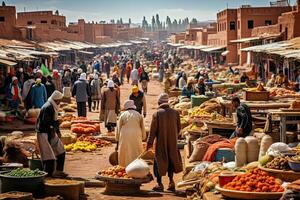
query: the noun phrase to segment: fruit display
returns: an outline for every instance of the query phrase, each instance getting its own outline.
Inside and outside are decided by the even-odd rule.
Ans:
[[[195,108],[191,109],[190,114],[190,116],[195,117],[208,117],[208,118],[210,117],[210,113],[209,113],[205,111],[199,107],[193,107]]]
[[[271,162],[269,162],[264,166],[267,168],[281,170],[290,170],[288,163],[288,161],[289,157],[287,156],[282,156],[274,158]]]
[[[69,112],[76,112],[76,108],[74,108],[70,106],[66,106],[62,108],[64,110],[62,111]]]
[[[279,88],[275,87],[277,88],[273,87],[275,88],[270,88],[269,90],[271,98],[272,97],[280,97],[291,96],[291,97],[296,95],[297,93],[294,91],[283,88]]]
[[[18,168],[16,169],[4,174],[6,176],[22,178],[31,177],[36,177],[41,176],[45,174],[44,172],[37,169],[33,170],[27,169]]]
[[[90,142],[84,141],[78,141],[72,144],[66,145],[65,146],[65,150],[68,151],[75,151],[90,152],[95,151],[97,149],[97,145]]]
[[[100,124],[96,124],[94,125],[81,123],[78,123],[71,125],[71,131],[77,134],[91,134],[100,132]]]
[[[97,138],[90,136],[85,136],[83,135],[79,137],[78,140],[78,141],[82,141],[89,142],[96,145],[99,148],[109,146],[113,145],[112,144],[111,142],[107,141]]]
[[[99,173],[99,175],[113,178],[122,178],[129,179],[128,175],[126,174],[125,167],[119,166],[114,166],[112,167],[111,167],[106,170],[101,170]]]
[[[257,168],[252,170],[247,173],[236,176],[232,181],[226,184],[223,188],[230,190],[234,190],[252,192],[284,192],[284,188],[281,185],[281,181],[271,176],[270,176],[265,172]]]
[[[60,128],[71,128],[71,121],[64,121],[60,124]]]
[[[300,109],[300,101],[298,101],[296,100],[292,102],[290,108],[291,109]]]
[[[219,102],[215,99],[210,99],[212,100],[209,100],[205,102],[200,105],[200,109],[201,109],[209,113],[218,112],[220,112],[222,107],[221,106]]]
[[[300,155],[296,155],[292,157],[291,156],[291,160],[296,162],[300,162]]]

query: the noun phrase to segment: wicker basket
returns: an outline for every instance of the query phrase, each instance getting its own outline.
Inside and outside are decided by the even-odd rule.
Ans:
[[[248,91],[244,91],[243,96],[244,100],[249,101],[268,101],[270,96],[270,93],[268,91],[256,92]]]

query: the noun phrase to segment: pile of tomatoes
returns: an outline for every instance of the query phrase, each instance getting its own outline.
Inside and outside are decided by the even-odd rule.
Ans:
[[[248,173],[236,176],[233,180],[224,186],[223,188],[230,190],[234,190],[252,192],[284,192],[284,188],[281,186],[281,182],[273,177],[268,175],[267,173],[257,168],[253,170],[252,170]]]

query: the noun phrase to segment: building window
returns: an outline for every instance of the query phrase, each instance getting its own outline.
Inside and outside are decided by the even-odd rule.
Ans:
[[[5,17],[4,16],[0,16],[0,22],[4,22],[5,21]]]
[[[227,25],[225,21],[224,25],[224,29],[226,32],[227,28]]]
[[[43,24],[47,24],[47,21],[43,20],[40,22]]]
[[[265,20],[265,26],[267,26],[272,25],[272,21],[270,20]]]
[[[32,21],[28,21],[27,24],[28,25],[32,25]]]
[[[231,21],[230,24],[230,30],[235,30],[236,28],[236,23],[233,21]]]
[[[254,21],[252,20],[248,20],[248,29],[253,29],[254,27]]]
[[[57,21],[56,20],[52,20],[51,23],[53,25],[57,25]]]
[[[280,34],[282,31],[282,24],[280,24]]]

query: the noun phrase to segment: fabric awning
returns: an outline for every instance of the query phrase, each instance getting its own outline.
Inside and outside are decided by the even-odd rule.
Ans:
[[[0,63],[3,64],[11,66],[17,65],[17,63],[15,62],[2,59],[0,59]]]
[[[227,56],[227,54],[231,51],[227,50],[221,53],[222,56]]]
[[[83,51],[81,50],[77,52],[79,52],[85,54],[93,55],[94,53],[95,52]]]
[[[226,46],[219,46],[217,47],[211,47],[203,49],[202,50],[202,51],[207,52],[217,52],[221,51],[221,50],[226,48]]]
[[[245,43],[255,41],[266,39],[271,39],[279,37],[282,34],[274,34],[270,35],[263,35],[256,37],[241,38],[241,39],[233,40],[229,41],[232,43]]]

